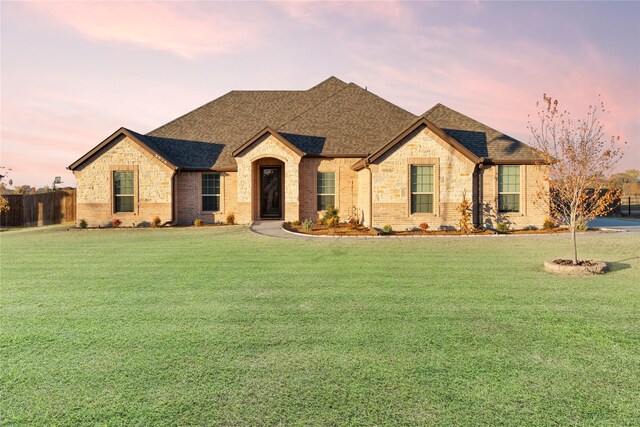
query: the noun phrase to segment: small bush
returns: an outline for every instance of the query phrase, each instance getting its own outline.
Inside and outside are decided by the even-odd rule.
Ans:
[[[495,228],[496,232],[500,234],[504,234],[508,233],[509,229],[509,224],[505,222],[499,221],[497,223],[496,221],[496,226]]]
[[[393,233],[393,229],[391,225],[388,224],[384,226],[382,230],[383,232],[383,234],[389,235]]]
[[[161,222],[161,220],[159,216],[156,216],[152,219],[151,224],[153,227],[157,227],[160,226]]]
[[[347,223],[347,227],[352,230],[357,228],[359,224],[357,217],[351,217]]]
[[[198,218],[196,220],[195,218],[193,225],[197,227],[201,227],[204,226],[204,223],[202,219]]]
[[[112,219],[111,225],[113,228],[117,228],[121,226],[122,222],[120,219],[114,219],[113,221]]]
[[[588,223],[583,221],[584,222],[577,222],[576,225],[576,230],[579,231],[584,231],[588,229]]]
[[[339,210],[337,209],[333,206],[328,206],[321,220],[323,224],[328,225],[328,221],[333,218],[337,219],[336,220],[336,223],[339,222]]]
[[[429,228],[429,226],[427,222],[421,222],[423,223],[419,224],[419,228],[423,231],[427,231]]]
[[[78,224],[79,228],[84,229],[86,229],[88,226],[88,224],[86,220],[85,219],[81,219]]]
[[[546,230],[550,230],[556,227],[556,225],[554,221],[550,218],[546,218],[543,224],[543,229]]]
[[[311,219],[308,218],[304,220],[302,224],[303,229],[307,231],[311,231],[313,228],[314,223],[313,222]]]
[[[331,217],[326,220],[326,225],[329,227],[337,227],[339,223],[339,218],[337,217]]]
[[[291,223],[293,227],[294,226],[297,227],[301,225],[301,221],[299,220],[295,220]]]
[[[226,219],[226,223],[229,225],[234,225],[235,223],[235,214],[234,212],[231,212],[227,215]]]

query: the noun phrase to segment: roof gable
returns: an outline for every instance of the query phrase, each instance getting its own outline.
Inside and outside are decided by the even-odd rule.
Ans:
[[[259,143],[263,141],[265,136],[270,135],[277,139],[280,142],[296,154],[301,157],[305,155],[305,153],[277,132],[270,128],[271,127],[267,127],[261,131],[238,148],[232,152],[234,157],[240,156],[243,152],[250,151],[252,145]]]
[[[446,133],[479,157],[484,158],[488,162],[494,162],[517,161],[523,163],[532,163],[544,161],[539,152],[530,146],[471,118],[439,103],[422,115],[435,124]]]
[[[92,160],[99,152],[109,144],[121,136],[126,136],[167,166],[177,170],[177,166],[166,157],[162,155],[148,145],[148,140],[141,135],[128,129],[122,127],[108,137],[68,167],[69,170],[75,170],[87,162]]]

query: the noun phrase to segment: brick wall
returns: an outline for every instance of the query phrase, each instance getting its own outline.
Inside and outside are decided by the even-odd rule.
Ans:
[[[485,167],[482,171],[483,224],[490,229],[495,225],[496,215],[504,217],[515,229],[530,226],[542,227],[544,221],[548,215],[548,203],[544,198],[540,200],[539,195],[548,193],[548,182],[545,178],[547,166],[520,165],[520,212],[500,214],[498,212],[498,166]]]
[[[175,193],[176,201],[176,221],[180,224],[192,224],[196,218],[202,219],[206,223],[211,223],[214,221],[226,221],[226,217],[229,213],[237,211],[237,176],[236,172],[220,172],[220,203],[219,210],[215,212],[206,212],[202,210],[202,176],[203,172],[179,172],[176,176],[176,189]]]
[[[335,172],[335,178],[336,193],[335,198],[335,207],[339,209],[341,219],[346,220],[353,212],[357,213],[359,203],[358,194],[359,190],[358,173],[350,167],[359,159],[355,158],[334,158],[330,159],[310,158],[303,158],[300,164],[300,220],[309,218],[316,221],[319,215],[317,208],[317,176],[318,172]]]
[[[163,222],[171,220],[172,216],[172,206],[171,201],[173,169],[151,154],[127,137],[122,136],[116,139],[105,147],[101,151],[93,160],[74,172],[77,182],[77,220],[85,219],[91,226],[106,225],[116,218],[122,220],[126,226],[152,220],[154,216],[159,216]],[[134,171],[134,212],[128,213],[113,213],[113,171]]]

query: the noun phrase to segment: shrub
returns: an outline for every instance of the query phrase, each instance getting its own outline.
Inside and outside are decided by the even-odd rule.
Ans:
[[[297,220],[295,220],[291,223],[293,227],[294,226],[297,227],[301,225],[301,221]]]
[[[427,231],[429,228],[429,226],[427,222],[421,222],[423,223],[419,224],[419,228],[423,231]]]
[[[322,224],[328,225],[328,221],[333,218],[337,219],[336,220],[336,223],[339,222],[339,210],[337,209],[333,206],[328,206],[321,220],[322,220]]]
[[[351,229],[355,229],[358,227],[359,223],[358,218],[352,216],[349,220],[347,224],[348,228]]]
[[[496,221],[496,226],[495,228],[496,232],[500,234],[504,234],[508,233],[509,229],[509,225],[507,222],[499,221],[497,223]]]
[[[226,223],[229,225],[234,225],[235,223],[235,214],[234,212],[231,212],[227,215],[226,219]]]
[[[113,221],[112,219],[111,225],[113,228],[117,228],[121,226],[122,222],[120,219],[114,219]]]
[[[470,222],[471,218],[471,203],[466,197],[466,191],[463,191],[463,197],[461,202],[457,208],[458,212],[460,212],[461,216],[459,223],[460,231],[465,234],[469,234],[471,230],[471,226]]]
[[[393,233],[393,229],[391,225],[389,224],[388,224],[384,226],[382,232],[383,230],[383,234],[389,235]]]
[[[303,229],[307,231],[311,231],[313,228],[313,221],[310,219],[308,218],[304,220],[302,224]]]
[[[588,229],[588,225],[587,221],[578,221],[576,224],[576,230],[580,231],[584,231]]]
[[[85,219],[81,219],[78,224],[79,228],[84,229],[86,229],[88,226],[88,224],[86,220]]]
[[[339,217],[335,216],[333,217],[331,217],[326,220],[326,225],[330,227],[337,227],[339,223]]]
[[[161,222],[161,220],[159,216],[156,216],[152,219],[151,224],[153,227],[157,227],[160,226]]]
[[[194,220],[194,224],[193,225],[197,227],[201,227],[204,226],[204,223],[202,219],[198,218]]]
[[[543,224],[543,229],[546,230],[550,230],[556,227],[556,225],[554,221],[550,218],[546,218]]]

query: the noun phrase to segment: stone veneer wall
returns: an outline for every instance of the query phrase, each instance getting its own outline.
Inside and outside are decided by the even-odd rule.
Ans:
[[[284,220],[289,221],[297,220],[300,214],[299,205],[299,166],[301,157],[272,135],[267,135],[257,141],[240,155],[235,158],[238,167],[237,178],[237,213],[236,218],[239,223],[250,223],[258,218],[256,214],[259,201],[255,196],[253,182],[255,178],[253,163],[258,159],[267,158],[274,158],[284,162]]]
[[[500,214],[505,217],[514,229],[523,228],[529,226],[541,227],[548,215],[548,202],[544,200],[538,200],[539,193],[548,194],[549,185],[545,178],[548,166],[520,165],[520,212],[516,213]],[[483,226],[490,228],[494,227],[498,204],[498,165],[482,168]]]
[[[358,193],[359,195],[358,173],[350,167],[359,159],[355,158],[333,158],[329,159],[313,158],[303,158],[300,164],[300,221],[309,218],[316,222],[320,213],[317,210],[317,172],[335,172],[336,187],[335,206],[340,210],[339,214],[342,220],[347,220],[354,212],[358,215],[359,204]]]
[[[219,211],[213,212],[208,212],[202,211],[202,174],[206,172],[179,172],[176,176],[176,189],[175,193],[177,214],[176,221],[180,224],[192,224],[196,218],[202,219],[206,223],[211,223],[214,221],[226,221],[226,217],[229,213],[237,211],[237,172],[219,172],[220,176],[220,207]]]
[[[466,191],[467,197],[472,201],[474,163],[426,128],[416,131],[370,166],[373,173],[373,226],[380,228],[387,224],[398,230],[416,226],[425,221],[433,229],[443,226],[457,226],[459,218],[456,208],[462,199],[463,191]],[[434,165],[434,197],[434,213],[427,213],[410,214],[410,166],[412,165]]]
[[[154,216],[159,216],[163,222],[172,220],[172,183],[173,169],[128,138],[123,136],[108,144],[93,160],[74,172],[77,182],[77,220],[85,219],[90,226],[105,225],[117,218],[123,221],[123,225],[130,226],[134,223],[138,224],[145,221],[151,221]],[[113,213],[113,173],[113,171],[130,170],[134,172],[134,213]]]

